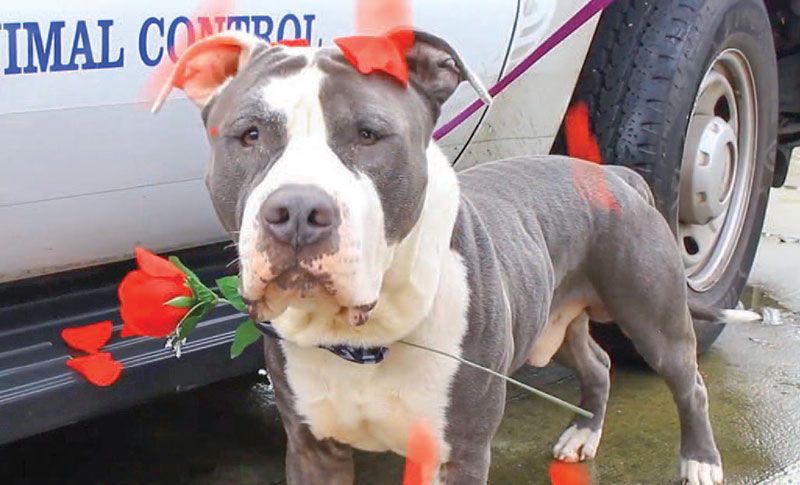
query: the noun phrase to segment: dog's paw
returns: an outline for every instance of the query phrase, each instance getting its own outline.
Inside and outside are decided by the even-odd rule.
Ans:
[[[602,433],[602,429],[593,430],[586,428],[580,428],[574,425],[570,425],[562,434],[553,449],[554,457],[559,460],[572,463],[595,458]]]
[[[681,478],[683,483],[690,485],[718,485],[723,483],[723,471],[720,465],[682,458],[681,463]]]

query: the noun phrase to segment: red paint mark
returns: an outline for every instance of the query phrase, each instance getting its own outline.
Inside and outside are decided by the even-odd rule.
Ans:
[[[399,27],[410,27],[413,25],[412,16],[412,9],[409,1],[405,0],[356,0],[356,19],[355,24],[357,33],[361,35],[382,35]]]
[[[168,53],[165,45],[162,59],[159,65],[154,69],[152,74],[145,84],[142,91],[146,109],[150,108],[158,96],[163,86],[167,81],[175,65]],[[204,0],[190,18],[195,19],[199,17],[227,17],[234,13],[235,0]],[[177,59],[184,50],[189,47],[188,37],[186,29],[179,29],[175,39],[175,54]],[[219,32],[216,22],[211,22],[211,29],[195,29],[195,42],[202,38]]]
[[[573,181],[576,191],[580,196],[594,207],[614,213],[621,213],[621,206],[609,187],[603,170],[600,166],[603,162],[598,142],[591,129],[588,106],[585,102],[579,101],[570,107],[565,117],[565,139],[567,147],[567,153],[572,157],[592,162],[593,164],[586,163],[576,160],[571,161]]]
[[[559,461],[552,461],[549,467],[550,480],[552,485],[588,485],[591,483],[589,475],[584,464],[580,463],[570,463]]]
[[[217,138],[219,134],[219,131],[217,127],[213,126],[208,129],[209,136],[212,138]]]
[[[406,456],[403,485],[426,485],[431,484],[435,476],[438,466],[438,449],[435,437],[431,426],[424,422],[418,421],[412,425],[409,435]]]

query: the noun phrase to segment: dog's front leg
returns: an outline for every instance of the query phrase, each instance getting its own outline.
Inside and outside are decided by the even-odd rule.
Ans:
[[[319,441],[312,436],[305,425],[300,425],[305,429],[290,430],[284,419],[288,437],[286,464],[286,484],[291,485],[314,485],[318,484],[333,485],[352,485],[354,481],[354,468],[351,448],[331,440]]]
[[[279,412],[287,435],[286,480],[287,485],[351,485],[354,481],[354,466],[351,447],[332,440],[317,440],[294,408],[294,397],[285,375],[285,359],[280,344],[273,339],[265,339],[266,364],[273,387]]]
[[[488,480],[491,457],[491,442],[500,423],[504,412],[506,391],[505,382],[473,368],[462,365],[459,369],[451,390],[451,402],[447,412],[447,422],[445,438],[449,446],[449,452],[440,470],[440,482],[449,485],[485,485]],[[473,361],[481,361],[481,357],[467,353],[466,357]]]
[[[483,485],[487,483],[491,458],[491,452],[489,444],[483,445],[475,444],[474,446],[466,445],[462,449],[456,448],[452,449],[450,460],[442,466],[440,470],[438,483],[448,485]]]

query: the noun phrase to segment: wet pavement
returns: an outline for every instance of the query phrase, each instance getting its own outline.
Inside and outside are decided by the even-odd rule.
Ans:
[[[283,483],[284,438],[265,378],[252,376],[152,402],[146,405],[0,447],[0,484],[190,484],[210,485]],[[800,243],[791,238],[800,235],[800,190],[789,188],[774,191],[750,286],[741,299],[746,307],[766,312],[767,322],[727,327],[711,350],[700,359],[710,396],[710,411],[728,483],[800,483]],[[598,457],[587,465],[594,484],[674,483],[678,472],[678,424],[675,410],[664,382],[646,369],[613,368],[611,393],[604,435]],[[569,413],[512,387],[509,394],[506,416],[493,444],[492,484],[547,484],[547,467],[551,459],[550,448],[570,419]],[[357,454],[358,484],[401,484],[402,460],[389,455]],[[569,371],[555,366],[540,372],[525,371],[519,378],[570,401],[579,401],[577,382]],[[800,168],[796,162],[788,184],[798,187]]]

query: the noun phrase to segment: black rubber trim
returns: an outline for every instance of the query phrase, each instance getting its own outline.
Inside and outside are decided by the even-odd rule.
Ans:
[[[260,345],[253,345],[239,358],[231,361],[229,351],[235,328],[245,317],[229,307],[216,308],[198,327],[184,348],[180,360],[165,348],[162,339],[134,338],[120,339],[116,286],[124,275],[135,266],[132,261],[117,263],[0,285],[0,424],[0,444],[8,442],[95,416],[134,405],[164,394],[190,389],[227,378],[255,371],[264,363]],[[114,323],[114,337],[104,349],[124,364],[124,371],[117,383],[107,388],[96,388],[64,365],[70,355],[81,355],[67,348],[60,337],[61,329],[109,319]],[[225,266],[234,255],[223,250],[223,244],[216,245],[175,252],[189,267],[194,268],[208,285],[216,278],[236,271]]]

